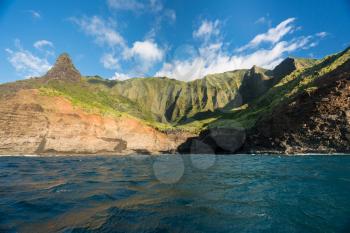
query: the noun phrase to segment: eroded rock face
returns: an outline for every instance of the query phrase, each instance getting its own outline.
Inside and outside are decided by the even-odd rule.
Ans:
[[[273,82],[273,78],[268,70],[265,70],[256,66],[254,66],[249,70],[248,70],[244,76],[241,87],[240,87],[239,91],[242,97],[243,103],[248,103],[255,99],[256,98],[262,95],[272,86]]]
[[[0,151],[11,153],[16,151],[26,153],[32,153],[36,151],[46,133],[48,126],[48,122],[47,117],[43,114],[43,110],[41,106],[36,104],[30,103],[25,103],[21,104],[15,103],[11,101],[1,101],[0,108]]]
[[[52,79],[66,80],[73,81],[78,81],[81,79],[81,75],[79,71],[77,70],[73,64],[71,59],[68,54],[64,53],[57,58],[56,62],[52,68],[51,68],[43,78]]]
[[[198,137],[189,138],[186,142],[179,146],[178,150],[182,153],[201,154],[227,153],[231,154],[236,152],[237,150],[241,148],[245,141],[245,133],[244,129],[235,127],[236,128],[214,128],[207,130],[203,131]]]
[[[107,153],[118,154],[126,154],[138,152],[156,153],[167,152],[173,152],[186,138],[182,135],[166,135],[154,129],[135,119],[124,117],[117,118],[107,117],[96,114],[89,114],[74,106],[67,100],[61,97],[55,97],[41,96],[38,90],[24,90],[17,92],[14,96],[0,100],[0,153],[4,154],[8,153],[13,154],[17,153],[34,154],[52,153],[77,154],[103,154]]]
[[[315,83],[318,88],[311,93],[305,92],[293,99],[289,104],[276,108],[271,116],[260,120],[253,129],[248,132],[247,140],[241,152],[248,153],[267,152],[290,153],[337,153],[335,152],[345,153],[350,152],[350,64],[348,63],[344,67]]]

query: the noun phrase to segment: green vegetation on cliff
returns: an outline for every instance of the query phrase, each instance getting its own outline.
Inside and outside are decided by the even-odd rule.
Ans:
[[[65,54],[59,57],[55,66],[42,78],[33,78],[6,84],[0,85],[0,97],[12,94],[21,89],[39,89],[42,95],[55,96],[63,96],[71,101],[75,105],[80,107],[89,112],[115,116],[127,116],[137,118],[162,131],[173,130],[181,130],[198,132],[208,127],[239,127],[249,128],[253,126],[258,119],[272,113],[275,107],[292,100],[294,96],[302,92],[311,92],[318,86],[314,83],[321,77],[327,76],[345,63],[349,62],[350,52],[347,50],[341,53],[327,57],[323,60],[288,58],[283,61],[273,70],[268,70],[254,66],[247,70],[239,70],[216,74],[212,74],[200,79],[189,82],[185,82],[163,77],[134,78],[125,81],[107,80],[97,76],[81,76],[72,63],[69,57]]]
[[[304,66],[296,70],[290,74],[282,78],[278,83],[273,86],[265,93],[257,98],[252,102],[245,106],[230,113],[222,114],[214,121],[210,125],[210,127],[216,127],[225,124],[230,124],[231,119],[234,125],[238,122],[243,128],[251,128],[255,124],[257,120],[270,114],[273,114],[273,110],[278,106],[292,101],[295,96],[303,92],[309,93],[318,88],[317,81],[323,79],[332,79],[332,72],[335,72],[345,64],[350,62],[350,48],[342,52],[325,58],[318,62],[309,62],[314,66]]]

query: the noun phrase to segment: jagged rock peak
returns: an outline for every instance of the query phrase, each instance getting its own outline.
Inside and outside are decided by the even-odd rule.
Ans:
[[[67,53],[62,53],[57,59],[55,64],[54,65],[47,73],[44,77],[55,79],[60,79],[67,80],[78,81],[82,78],[80,73],[75,67],[70,57]]]
[[[57,59],[55,65],[66,64],[73,65],[72,61],[68,53],[62,53]]]
[[[266,71],[267,70],[263,68],[255,65],[253,65],[251,69],[250,68],[250,72],[253,74],[260,73],[265,73]]]
[[[293,71],[297,69],[296,63],[294,58],[290,57],[287,57],[279,64],[274,68],[273,72],[276,79],[281,80],[279,79],[285,76],[288,75],[293,72]]]

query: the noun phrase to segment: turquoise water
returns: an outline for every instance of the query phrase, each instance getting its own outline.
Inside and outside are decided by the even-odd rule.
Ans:
[[[350,156],[296,156],[292,157],[241,155],[212,156],[208,155],[196,156],[197,155],[151,157],[147,156],[111,157],[0,157],[0,232],[226,232],[350,232]]]

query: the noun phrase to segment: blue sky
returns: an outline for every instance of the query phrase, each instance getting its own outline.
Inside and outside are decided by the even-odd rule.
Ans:
[[[202,77],[207,74],[243,68],[249,68],[253,65],[272,68],[287,56],[308,57],[319,58],[342,50],[350,45],[350,0],[328,1],[317,0],[303,1],[256,1],[246,0],[242,1],[224,0],[217,1],[181,0],[172,1],[160,0],[103,0],[75,1],[67,0],[53,1],[39,0],[31,1],[27,0],[17,1],[0,0],[0,83],[42,75],[52,66],[57,56],[63,52],[69,53],[78,69],[85,75],[99,75],[105,78],[120,79],[148,76],[166,76],[187,81]]]

